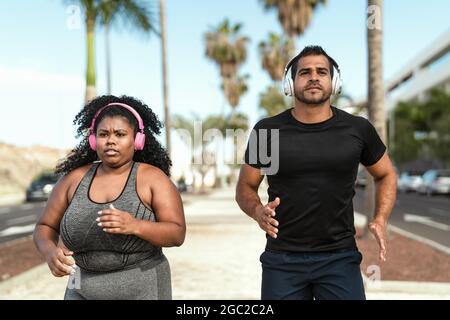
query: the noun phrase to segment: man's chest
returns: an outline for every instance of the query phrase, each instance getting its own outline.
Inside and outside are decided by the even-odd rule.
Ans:
[[[279,130],[279,174],[292,174],[316,172],[331,172],[335,171],[344,172],[353,172],[358,165],[363,147],[363,141],[350,131],[337,129],[327,131],[305,132],[287,128]]]

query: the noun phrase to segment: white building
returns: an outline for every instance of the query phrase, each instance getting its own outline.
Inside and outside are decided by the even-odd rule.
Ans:
[[[387,118],[390,114],[398,103],[402,101],[421,100],[425,99],[428,91],[433,88],[440,87],[450,92],[450,28],[447,31],[417,54],[414,58],[407,62],[405,66],[391,77],[389,80],[385,81],[385,107]],[[366,111],[367,97],[353,100],[353,107],[347,104],[342,107],[347,108],[350,113],[358,110],[362,110],[361,115],[366,116]]]
[[[450,92],[450,29],[426,47],[407,63],[405,67],[395,74],[391,79],[386,82],[385,90],[386,94],[385,104],[387,112],[391,111],[400,101],[422,100],[426,98],[426,94],[430,89],[438,87],[442,88]]]

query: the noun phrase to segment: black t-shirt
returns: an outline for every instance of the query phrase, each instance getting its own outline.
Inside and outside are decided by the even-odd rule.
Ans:
[[[262,119],[255,126],[252,135],[256,140],[250,138],[245,155],[245,162],[254,167],[266,170],[269,187],[268,189],[269,201],[273,201],[278,196],[281,201],[276,210],[276,218],[279,223],[277,239],[267,236],[266,249],[274,251],[303,252],[320,252],[356,248],[353,205],[354,187],[359,162],[366,166],[374,165],[385,153],[386,148],[371,123],[363,117],[354,116],[332,106],[333,117],[323,122],[311,124],[302,123],[295,119],[289,109],[273,117]],[[275,148],[278,139],[279,150]]]

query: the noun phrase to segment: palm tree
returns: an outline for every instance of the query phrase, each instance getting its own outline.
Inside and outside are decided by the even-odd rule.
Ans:
[[[247,55],[247,51],[246,46],[249,40],[247,37],[240,35],[242,24],[238,23],[233,26],[227,18],[216,27],[205,33],[206,47],[205,55],[219,66],[222,80],[221,88],[232,109],[232,114],[234,114],[236,108],[239,103],[240,98],[248,89],[246,81],[249,75],[238,75],[238,68],[245,62]]]
[[[269,74],[270,78],[274,81],[280,82],[284,76],[284,68],[295,52],[295,47],[294,43],[291,39],[278,35],[274,33],[269,33],[267,41],[261,41],[258,47],[260,55],[262,60],[262,66]]]
[[[368,23],[367,34],[368,56],[368,117],[370,122],[372,122],[383,142],[386,142],[386,126],[384,108],[384,88],[382,72],[382,0],[368,0],[368,14],[367,19]],[[366,188],[365,192],[367,221],[371,221],[375,205],[375,188],[373,179],[370,174],[367,174]],[[367,228],[364,228],[364,236],[367,236]],[[375,18],[375,24],[368,24]],[[372,8],[375,12],[370,12]]]
[[[273,81],[278,82],[282,80],[284,75],[284,68],[288,61],[292,57],[296,47],[295,37],[304,33],[311,21],[313,12],[319,4],[326,4],[327,0],[260,0],[266,10],[272,10],[274,9],[278,11],[278,19],[288,39],[278,35],[271,33],[267,42],[260,42],[259,49],[263,67],[269,74]],[[289,107],[290,103],[288,99],[281,95],[275,85],[271,85],[260,96],[260,108],[266,111],[267,116],[275,115]]]
[[[106,71],[107,93],[108,95],[111,94],[111,65],[110,42],[110,34],[111,20],[113,15],[117,10],[117,6],[118,2],[112,2],[105,0],[103,5],[102,16],[102,24],[105,28],[105,51]]]
[[[207,141],[201,140],[201,145],[197,144],[192,144],[192,140],[195,134],[194,129],[194,121],[199,121],[201,124],[202,132],[204,133],[210,129],[215,129],[219,130],[223,137],[226,138],[227,130],[237,130],[239,129],[245,131],[249,129],[247,115],[243,113],[238,112],[234,114],[234,119],[231,119],[231,116],[224,117],[220,115],[209,115],[203,118],[203,119],[194,113],[189,117],[178,115],[173,116],[172,128],[177,129],[185,129],[191,138],[189,141],[183,139],[183,136],[179,137],[187,144],[188,148],[192,148],[192,156],[191,169],[193,173],[198,172],[201,177],[201,185],[200,192],[203,193],[205,191],[204,178],[206,174],[210,169],[214,170],[215,181],[214,186],[218,186],[218,173],[217,155],[208,148],[211,142],[212,141]],[[202,156],[202,163],[195,164],[194,158]],[[205,163],[204,158],[208,157],[213,160],[208,163]],[[243,156],[244,155],[238,155],[238,157]]]
[[[234,25],[230,23],[229,19],[224,19],[217,27],[213,28],[205,34],[206,46],[206,56],[220,66],[221,77],[227,78],[236,76],[238,67],[243,63],[244,63],[247,57],[247,51],[246,46],[249,40],[250,39],[239,34],[242,27],[241,22]]]
[[[96,25],[100,23],[110,25],[117,20],[120,19],[136,28],[147,32],[154,29],[151,16],[146,4],[144,1],[134,0],[73,0],[70,2],[78,3],[84,11],[87,37],[87,58],[86,81],[86,87],[85,102],[92,100],[96,95],[96,82],[94,46],[94,37]]]
[[[170,134],[171,124],[171,119],[169,110],[168,97],[168,92],[167,69],[167,56],[166,43],[165,10],[165,0],[159,0],[160,12],[160,18],[161,40],[161,45],[162,67],[163,89],[164,116],[165,126],[166,148],[170,157],[171,153],[171,138]]]
[[[294,41],[295,37],[304,33],[309,24],[311,23],[314,10],[321,4],[326,4],[328,0],[260,0],[266,10],[276,9],[278,12],[278,19],[285,33]]]
[[[378,25],[375,27],[369,27],[367,30],[368,58],[368,110],[369,120],[372,122],[383,141],[386,141],[386,126],[384,104],[384,89],[382,69],[382,36],[383,38],[381,22],[382,24],[382,0],[368,0],[368,7],[375,6],[377,9],[379,14],[378,19]]]
[[[245,62],[247,55],[247,44],[250,39],[240,34],[242,24],[238,23],[233,25],[227,18],[216,27],[205,33],[206,50],[205,53],[207,57],[216,63],[219,67],[222,80],[221,87],[227,100],[231,107],[231,114],[225,124],[230,127],[235,127],[240,126],[244,121],[246,126],[249,119],[242,121],[241,116],[235,111],[239,104],[240,98],[248,89],[247,82],[249,75],[239,75],[238,70],[241,65]],[[233,142],[234,150],[238,151],[235,139]],[[233,173],[235,174],[234,168],[232,168]]]
[[[271,117],[276,115],[289,108],[291,103],[289,98],[285,97],[280,91],[279,85],[273,84],[266,88],[266,91],[260,93],[259,100],[259,108],[264,111],[264,117]]]
[[[248,87],[247,82],[249,75],[247,74],[242,76],[238,74],[236,77],[224,78],[221,87],[224,93],[232,108],[232,116],[236,108],[239,105],[240,97],[248,91]]]
[[[258,47],[262,62],[262,66],[268,73],[274,84],[273,84],[266,88],[265,92],[260,94],[259,103],[260,108],[265,111],[265,116],[273,116],[289,108],[291,101],[279,92],[279,88],[284,76],[284,69],[290,58],[294,55],[295,47],[293,40],[270,32],[267,40],[260,43]]]

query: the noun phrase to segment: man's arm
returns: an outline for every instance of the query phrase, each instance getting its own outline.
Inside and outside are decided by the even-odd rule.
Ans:
[[[236,194],[235,199],[241,209],[249,216],[258,222],[259,226],[271,236],[271,237],[276,238],[278,222],[273,218],[275,215],[275,208],[279,205],[280,201],[278,197],[273,201],[265,205],[262,204],[258,194],[258,189],[260,184],[263,179],[263,176],[260,169],[257,169],[247,164],[243,164],[240,169],[240,173],[236,189]]]
[[[374,220],[387,223],[389,217],[395,203],[397,191],[397,176],[387,153],[387,151],[378,162],[371,166],[366,167],[368,171],[374,178],[376,185],[376,200]]]
[[[260,198],[258,195],[258,188],[262,181],[264,176],[261,174],[260,169],[254,168],[246,163],[241,166],[238,182],[237,182],[235,199],[242,210],[249,216],[254,219],[255,217],[255,211],[256,207],[262,205]]]
[[[374,178],[376,185],[376,198],[374,219],[368,225],[369,229],[375,236],[380,246],[380,258],[382,261],[386,261],[386,229],[389,217],[391,213],[396,200],[397,188],[397,176],[387,153],[386,151],[385,153],[379,161],[373,165],[366,167],[368,171]]]

